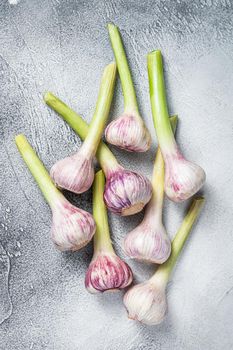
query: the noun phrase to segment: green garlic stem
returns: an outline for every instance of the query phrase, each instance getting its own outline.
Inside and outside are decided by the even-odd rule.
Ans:
[[[162,219],[162,212],[164,196],[164,183],[165,169],[163,157],[160,148],[158,147],[156,154],[153,170],[152,178],[151,183],[152,181],[153,194],[151,199],[146,209],[146,217],[147,215],[155,220],[155,218],[160,219]],[[173,116],[170,118],[170,122],[172,127],[173,132],[175,133],[176,128],[178,120],[178,116]]]
[[[44,100],[48,106],[49,106],[61,116],[73,129],[80,137],[84,141],[88,133],[89,129],[89,125],[84,121],[80,115],[79,115],[58,98],[50,92],[47,92],[44,96]],[[115,169],[113,168],[119,167],[117,160],[113,154],[105,144],[100,140],[99,146],[96,153],[96,156],[101,166],[106,174],[109,168]]]
[[[105,182],[105,178],[102,169],[95,174],[93,186],[93,216],[96,223],[96,231],[94,237],[94,253],[97,253],[101,251],[108,252],[114,252],[111,241],[108,222],[107,210],[103,200],[103,195]]]
[[[112,24],[108,24],[108,29],[111,42],[117,65],[118,70],[120,77],[123,93],[124,98],[125,112],[133,112],[132,111],[138,112],[138,106],[134,87],[129,67],[124,49],[123,45],[118,28]]]
[[[93,117],[89,126],[88,133],[85,139],[83,146],[89,150],[91,155],[95,155],[96,152],[109,114],[113,95],[115,83],[116,75],[116,63],[112,63],[107,65],[104,71],[102,78],[99,92],[96,105],[95,111]]]
[[[154,123],[156,130],[158,140],[162,153],[167,152],[171,152],[176,146],[174,135],[169,121],[169,117],[166,98],[165,85],[163,71],[163,65],[161,51],[157,50],[148,54],[147,60],[149,81],[150,98],[153,118]]]
[[[31,146],[24,135],[20,134],[15,137],[15,141],[18,149],[27,166],[42,192],[49,205],[52,207],[54,204],[56,199],[61,198],[62,196],[61,192],[58,190],[52,181],[46,169],[43,164],[40,160]]]
[[[157,280],[161,278],[166,284],[172,271],[180,254],[183,247],[188,237],[194,223],[198,217],[205,200],[203,197],[198,197],[193,199],[192,203],[181,225],[172,242],[171,254],[168,260],[164,264],[160,265],[151,280]]]

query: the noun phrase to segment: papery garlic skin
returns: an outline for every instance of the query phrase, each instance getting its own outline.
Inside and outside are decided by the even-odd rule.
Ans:
[[[147,129],[140,118],[135,116],[135,113],[125,113],[121,116],[114,120],[109,124],[105,130],[105,137],[108,143],[112,144],[128,151],[135,152],[146,152],[150,148],[151,144],[151,137]]]
[[[96,228],[95,222],[91,214],[83,210],[76,207],[63,198],[62,200],[58,200],[56,204],[52,208],[53,217],[52,221],[51,236],[53,242],[58,250],[63,251],[75,251],[80,249],[90,242],[95,232]]]
[[[167,304],[165,292],[165,286],[156,286],[150,279],[149,281],[136,285],[129,289],[125,295],[123,301],[128,313],[129,318],[143,323],[147,325],[157,325],[161,323],[164,319],[166,315],[167,309]]]
[[[199,166],[192,162],[188,161],[177,151],[176,154],[168,155],[164,157],[166,170],[165,173],[165,192],[168,198],[176,202],[180,202],[184,201],[194,195],[203,185],[205,181],[206,177],[204,170]]]
[[[50,171],[50,175],[57,186],[78,194],[82,193],[88,190],[91,186],[93,182],[94,178],[94,171],[93,156],[89,156],[84,153],[80,150],[81,151],[69,157],[63,159],[54,164]]]
[[[102,292],[118,290],[119,289],[123,289],[130,285],[132,282],[133,277],[132,272],[129,266],[114,253],[104,252],[98,252],[98,254],[94,255],[93,259],[87,271],[85,281],[85,286],[88,291],[93,294]]]
[[[140,212],[143,208],[149,201],[152,195],[152,187],[150,182],[147,178],[142,175],[138,173],[127,170],[125,170],[121,167],[107,175],[107,181],[105,186],[104,197],[105,204],[107,205],[108,209],[116,214],[124,216],[132,215]]]
[[[123,244],[125,253],[131,258],[137,260],[146,262],[151,263],[161,264],[167,260],[171,252],[171,243],[168,237],[165,229],[162,224],[158,225],[152,224],[147,221],[144,221],[133,230],[127,234],[124,240]]]

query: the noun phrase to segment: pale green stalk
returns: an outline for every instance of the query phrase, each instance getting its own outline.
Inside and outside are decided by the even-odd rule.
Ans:
[[[107,65],[104,71],[102,78],[99,92],[96,105],[95,111],[93,117],[89,126],[88,133],[85,139],[83,146],[89,150],[91,154],[95,154],[102,136],[107,119],[109,115],[113,94],[114,90],[116,74],[116,63],[112,63]]]
[[[84,121],[80,115],[79,115],[58,98],[50,92],[47,92],[44,96],[44,100],[48,106],[49,106],[61,116],[73,129],[80,137],[84,141],[88,133],[89,129],[89,125]],[[104,143],[100,141],[96,154],[98,160],[105,173],[107,172],[109,168],[113,168],[120,167],[114,155]]]
[[[103,195],[105,182],[105,178],[102,169],[95,174],[93,186],[93,216],[96,223],[96,231],[94,237],[94,254],[101,251],[106,252],[114,252],[111,242],[110,234],[109,229],[107,212],[105,204],[103,200]]]
[[[111,42],[113,50],[117,64],[118,71],[120,76],[124,99],[125,113],[134,111],[138,113],[138,106],[134,87],[130,71],[126,56],[123,45],[118,28],[112,24],[108,24],[108,29]]]
[[[203,197],[198,197],[193,199],[192,203],[181,225],[172,242],[171,254],[168,260],[163,264],[159,266],[154,275],[150,280],[155,282],[160,281],[165,285],[168,281],[171,273],[174,267],[183,247],[188,237],[193,225],[198,217],[205,200]]]
[[[175,140],[171,125],[169,121],[169,117],[166,98],[165,85],[163,71],[163,65],[161,52],[158,50],[149,53],[147,59],[148,69],[149,83],[150,97],[153,119],[155,127],[160,148],[163,154],[166,152],[171,152],[176,146]]]
[[[56,187],[52,181],[46,169],[27,140],[25,136],[21,134],[15,137],[15,141],[18,149],[27,166],[42,192],[49,205],[52,207],[55,205],[55,201],[63,197],[60,191]]]
[[[153,194],[151,199],[149,203],[146,208],[146,216],[150,217],[153,220],[157,219],[161,219],[162,213],[163,204],[164,196],[164,177],[165,169],[163,157],[160,148],[158,147],[156,154],[156,156],[153,169],[152,179],[151,181],[153,189]],[[170,122],[172,126],[173,132],[175,133],[178,118],[177,116],[173,116],[170,118]]]

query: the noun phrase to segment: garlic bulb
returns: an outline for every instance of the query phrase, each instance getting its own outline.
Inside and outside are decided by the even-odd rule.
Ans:
[[[129,318],[143,323],[149,325],[157,325],[163,321],[167,311],[167,303],[166,299],[165,290],[166,285],[158,285],[150,280],[143,283],[134,286],[125,294],[124,299],[124,304],[127,309]]]
[[[152,189],[150,181],[145,177],[138,173],[130,171],[118,166],[114,171],[107,172],[107,180],[104,193],[104,199],[107,206],[109,210],[117,214],[124,216],[132,215],[141,211],[145,205],[150,200],[152,193]]]
[[[105,124],[108,117],[114,90],[116,71],[116,63],[111,63],[105,68],[102,79],[95,112],[91,122],[87,136],[79,152],[71,156],[57,162],[51,169],[50,174],[55,183],[60,187],[75,193],[82,193],[86,191],[91,187],[94,177],[94,158],[102,135]]]
[[[167,260],[170,254],[171,250],[171,244],[164,227],[161,223],[159,226],[156,222],[147,223],[145,219],[144,221],[133,230],[127,234],[124,240],[124,250],[127,255],[131,258],[144,262],[161,264]]]
[[[93,189],[93,213],[96,223],[97,228],[94,238],[94,255],[86,274],[85,283],[87,290],[91,293],[95,293],[123,289],[132,283],[132,272],[129,266],[116,255],[111,242],[108,224],[108,220],[106,208],[103,200],[104,182],[105,182],[103,172],[101,171],[96,173]]]
[[[149,202],[152,194],[152,187],[150,182],[146,177],[141,174],[127,170],[120,166],[115,157],[104,143],[100,142],[96,155],[99,162],[104,172],[107,179],[104,194],[105,203],[111,211],[117,214],[125,216],[134,214],[142,210],[145,205]],[[63,117],[63,118],[77,133],[84,141],[88,133],[88,124],[76,113],[55,96],[51,93],[47,93],[44,97],[46,103]]]
[[[111,42],[117,64],[118,71],[120,76],[124,99],[124,113],[119,117],[108,125],[105,131],[105,137],[107,142],[131,152],[145,152],[151,147],[151,136],[142,119],[139,113],[137,101],[131,75],[121,39],[118,29],[114,24],[108,24],[108,28]]]
[[[171,244],[163,224],[162,221],[162,213],[164,193],[164,161],[160,149],[158,148],[154,164],[152,180],[153,195],[146,208],[143,220],[137,227],[127,234],[124,240],[124,249],[126,254],[130,257],[139,260],[147,262],[161,264],[167,260],[171,251]],[[177,121],[177,115],[169,119],[175,132]]]
[[[180,202],[186,200],[192,196],[201,188],[205,181],[205,174],[202,168],[194,163],[188,161],[182,156],[178,150],[175,154],[165,156],[166,171],[165,178],[165,191],[167,195],[172,201],[176,202]]]
[[[53,205],[52,210],[53,215],[52,222],[51,237],[57,249],[61,251],[75,251],[80,249],[89,243],[93,236],[95,232],[96,227],[95,222],[91,214],[83,210],[76,207],[63,198],[58,200],[56,204],[57,205]]]
[[[203,169],[197,165],[186,160],[181,153],[177,145],[169,122],[169,118],[166,100],[165,86],[163,74],[163,66],[161,52],[157,50],[152,52],[148,55],[148,69],[151,103],[153,118],[157,134],[159,144],[165,163],[165,192],[170,199],[176,202],[180,202],[189,198],[193,195],[203,186],[206,177]]]
[[[96,228],[95,222],[91,214],[72,205],[54,185],[47,171],[26,139],[23,135],[18,135],[15,139],[17,147],[30,171],[37,183],[51,208],[53,216],[52,221],[51,236],[56,248],[62,251],[70,250],[73,251],[78,250],[87,244],[92,238],[95,232]]]
[[[141,119],[137,113],[133,112],[129,113],[123,113],[123,115],[114,120],[109,124],[105,130],[105,137],[108,143],[109,143],[131,152],[146,152],[150,148],[151,144],[151,137],[143,122],[139,119]]]
[[[124,304],[127,310],[129,318],[139,321],[148,325],[156,325],[162,322],[167,312],[166,288],[169,278],[184,244],[188,237],[192,227],[198,216],[205,200],[201,197],[193,200],[192,204],[185,218],[172,243],[172,251],[170,257],[164,264],[159,266],[155,273],[148,281],[134,286],[128,290],[124,297]]]
[[[110,291],[114,291],[119,289],[123,289],[130,285],[132,281],[132,272],[129,266],[114,253],[108,253],[99,252],[93,259],[90,265],[86,274],[85,283],[85,287],[90,293],[94,293]]]
[[[81,149],[79,152],[71,156],[65,158],[61,160],[54,164],[50,171],[50,175],[53,180],[58,187],[61,187],[75,193],[82,193],[88,190],[91,186],[93,182],[94,178],[94,172],[93,155],[89,155]]]

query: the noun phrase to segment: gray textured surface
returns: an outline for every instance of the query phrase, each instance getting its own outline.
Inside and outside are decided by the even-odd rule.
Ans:
[[[63,350],[90,349],[133,350],[140,349],[229,350],[233,348],[232,326],[233,322],[233,292],[232,151],[233,32],[233,4],[232,0],[158,1],[132,1],[18,0],[1,0],[0,9],[0,185],[0,350],[36,349]],[[83,282],[85,271],[91,258],[92,250],[90,246],[74,254],[62,254],[56,251],[49,239],[50,211],[16,150],[13,140],[15,134],[22,132],[27,136],[48,168],[58,159],[76,150],[81,142],[64,122],[42,103],[42,93],[48,89],[57,94],[90,121],[96,98],[102,69],[113,57],[105,26],[111,20],[120,27],[133,71],[134,79],[142,112],[155,140],[150,109],[146,65],[146,52],[160,47],[164,55],[170,113],[178,113],[180,117],[178,140],[187,157],[199,163],[207,172],[207,182],[204,189],[207,202],[199,222],[180,260],[168,290],[169,316],[161,326],[149,328],[129,320],[123,307],[121,294],[98,296],[89,295],[85,290]],[[130,163],[131,169],[139,169],[150,177],[156,142],[147,156],[135,155],[113,150],[125,166]],[[127,231],[139,222],[142,214],[131,218],[110,217],[116,251],[122,256],[121,241]],[[166,201],[165,220],[171,238],[181,221],[186,205],[176,205]],[[151,275],[153,267],[131,262],[137,280],[141,281]],[[91,192],[78,197],[68,195],[74,203],[90,210]],[[117,115],[123,108],[119,80],[111,116]]]

